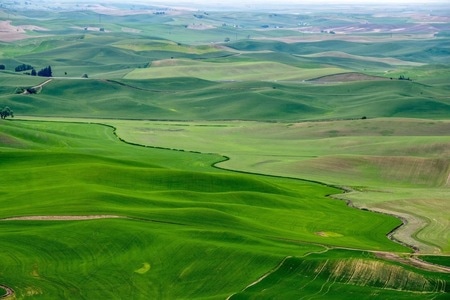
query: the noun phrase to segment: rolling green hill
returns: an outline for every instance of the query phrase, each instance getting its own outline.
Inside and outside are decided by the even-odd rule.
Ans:
[[[445,39],[432,39],[425,41],[421,40],[399,41],[393,42],[388,40],[374,43],[351,42],[340,40],[323,41],[311,42],[287,43],[276,41],[240,41],[227,45],[237,50],[250,51],[269,51],[287,53],[299,55],[305,55],[330,51],[341,51],[353,55],[358,55],[374,57],[386,58],[390,57],[412,62],[431,63],[445,63],[449,53],[449,49]]]
[[[349,208],[342,202],[326,198],[324,194],[337,193],[337,189],[314,183],[296,180],[223,171],[210,167],[220,156],[133,146],[119,141],[109,126],[48,122],[12,122],[2,121],[0,140],[2,169],[9,177],[1,177],[2,231],[2,281],[15,290],[17,297],[24,298],[34,295],[49,298],[93,298],[107,294],[111,298],[121,298],[132,295],[168,299],[180,297],[222,299],[237,293],[282,262],[288,256],[294,256],[309,264],[327,264],[328,254],[317,257],[311,254],[338,247],[401,252],[408,249],[388,240],[384,235],[400,223],[395,218]],[[406,273],[428,283],[431,297],[443,295],[446,291],[436,280],[449,280],[443,275],[435,275],[387,262],[356,250],[339,255],[329,254],[337,264],[356,257],[362,263],[377,264],[371,269],[365,270],[366,274],[383,272],[387,268],[399,276]],[[382,295],[410,295],[411,286],[404,286],[405,291],[381,287],[376,289]],[[318,276],[310,291],[321,292],[320,286],[327,278]],[[355,282],[349,285],[360,292],[368,289]],[[295,276],[303,276],[302,267],[289,272]],[[283,289],[284,282],[271,287]],[[83,215],[94,218],[83,220]]]
[[[423,253],[448,254],[450,250],[448,242],[449,236],[447,225],[449,221],[445,207],[448,197],[450,163],[449,158],[450,141],[448,137],[450,123],[446,121],[436,121],[416,119],[384,118],[377,119],[299,122],[295,123],[273,122],[218,121],[212,122],[179,122],[108,120],[107,122],[117,127],[119,136],[130,142],[163,147],[222,154],[231,158],[227,162],[220,163],[221,167],[236,170],[316,180],[346,187],[353,191],[337,197],[350,201],[357,207],[396,214],[407,220],[407,225],[397,230],[393,236],[410,245],[413,245]]]
[[[450,282],[447,255],[450,251],[448,210],[450,86],[448,6],[433,4],[421,7],[391,5],[388,10],[312,5],[280,8],[278,1],[269,11],[261,7],[227,12],[210,3],[196,9],[156,7],[132,2],[95,4],[60,2],[30,0],[0,3],[0,109],[8,105],[17,118],[0,121],[0,249],[0,298],[11,299],[343,299],[448,299]],[[54,78],[34,77],[15,70],[16,65],[29,64],[37,70],[51,65]]]
[[[45,85],[40,93],[31,95],[14,94],[17,87],[30,86],[37,82],[37,78],[25,77],[29,81],[22,84],[14,83],[15,76],[0,73],[0,79],[7,84],[3,87],[4,93],[0,97],[0,101],[14,110],[17,115],[35,115],[107,118],[190,120],[204,119],[209,120],[241,119],[252,120],[284,120],[288,121],[307,119],[352,119],[365,117],[405,117],[439,119],[450,116],[450,100],[444,96],[449,87],[429,86],[407,81],[391,80],[334,83],[326,84],[263,82],[214,82],[195,79],[181,78],[137,80],[55,79]],[[87,94],[91,97],[81,96]]]

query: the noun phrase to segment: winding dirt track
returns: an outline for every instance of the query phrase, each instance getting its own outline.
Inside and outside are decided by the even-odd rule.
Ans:
[[[422,260],[416,255],[411,255],[407,257],[403,257],[391,252],[379,252],[375,251],[377,252],[373,252],[376,256],[382,259],[387,260],[395,261],[404,264],[418,268],[429,271],[443,273],[450,273],[450,267],[433,264]]]
[[[14,290],[9,287],[4,285],[0,285],[0,288],[4,289],[6,292],[6,294],[2,296],[0,296],[0,299],[7,298],[10,296],[12,296],[14,294]]]

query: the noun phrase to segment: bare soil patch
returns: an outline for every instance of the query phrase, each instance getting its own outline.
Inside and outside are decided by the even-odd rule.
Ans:
[[[30,37],[25,33],[28,31],[46,31],[47,29],[42,27],[31,25],[25,25],[15,26],[11,24],[11,21],[0,21],[0,41],[7,42],[15,41],[25,39]]]
[[[197,30],[203,30],[214,29],[215,27],[216,26],[201,24],[192,24],[187,26],[188,29]]]
[[[29,216],[15,217],[0,219],[3,221],[27,220],[46,221],[50,221],[54,220],[59,221],[63,221],[84,220],[102,219],[119,218],[123,218],[125,217],[114,215],[89,215],[81,216],[83,215],[74,216],[62,215],[58,216],[54,215],[56,216]]]
[[[23,147],[26,145],[17,139],[8,135],[1,133],[0,134],[0,145],[7,145],[10,147]]]

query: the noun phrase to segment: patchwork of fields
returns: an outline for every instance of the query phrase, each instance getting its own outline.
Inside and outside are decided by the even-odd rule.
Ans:
[[[64,2],[58,10],[45,0],[38,4],[32,0],[28,4],[8,3],[0,5],[0,110],[10,106],[16,118],[0,119],[0,239],[0,298],[11,299],[336,299],[447,299],[450,292],[450,224],[448,203],[450,199],[450,123],[449,6],[437,3],[434,16],[418,7],[407,14],[402,6],[383,13],[349,5],[326,9],[312,5],[307,13],[291,13],[300,7],[281,7],[275,11],[229,10],[194,11],[190,9],[128,4],[77,5]],[[29,66],[38,70],[51,65],[52,78],[32,76]],[[13,69],[21,64],[26,70]]]

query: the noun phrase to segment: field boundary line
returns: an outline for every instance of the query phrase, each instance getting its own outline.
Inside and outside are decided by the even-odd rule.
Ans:
[[[285,262],[287,259],[292,258],[292,256],[288,256],[284,258],[277,266],[266,273],[253,282],[249,284],[243,289],[239,292],[243,292],[249,288],[259,283],[266,278],[281,268],[281,267]],[[230,300],[233,296],[237,294],[238,293],[234,293],[226,298],[226,300]]]

